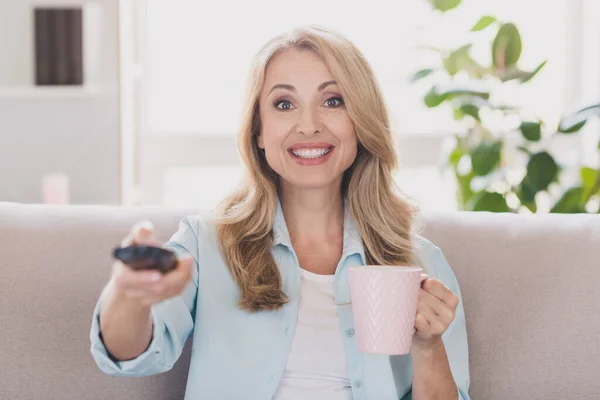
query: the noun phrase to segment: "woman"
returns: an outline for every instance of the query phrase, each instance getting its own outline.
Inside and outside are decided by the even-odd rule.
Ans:
[[[96,308],[91,333],[92,353],[101,370],[111,375],[142,376],[168,371],[176,362],[190,333],[194,336],[186,399],[397,399],[411,396],[415,399],[468,399],[469,374],[466,330],[458,283],[439,248],[413,232],[414,209],[394,191],[393,179],[396,157],[383,99],[367,61],[349,41],[336,33],[318,28],[299,29],[270,41],[257,55],[253,64],[246,110],[239,138],[240,151],[248,172],[244,184],[220,206],[215,218],[193,216],[183,219],[177,233],[163,246],[176,252],[180,261],[176,270],[161,277],[151,272],[134,272],[118,262]],[[377,356],[358,353],[355,343],[348,283],[348,268],[357,265],[409,265],[419,262],[431,276],[421,288],[410,356]],[[137,226],[123,243],[155,243],[150,226]]]

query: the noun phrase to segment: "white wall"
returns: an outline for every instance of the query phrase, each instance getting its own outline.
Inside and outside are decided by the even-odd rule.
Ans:
[[[119,118],[118,0],[77,1],[63,0],[0,0],[0,201],[41,202],[40,184],[43,175],[52,172],[64,172],[71,178],[71,203],[97,203],[116,204],[120,201],[119,172],[120,157]],[[100,27],[96,44],[99,63],[93,66],[95,91],[81,90],[72,91],[50,90],[39,92],[31,89],[33,79],[32,4],[74,4],[89,3],[99,5],[101,9]]]

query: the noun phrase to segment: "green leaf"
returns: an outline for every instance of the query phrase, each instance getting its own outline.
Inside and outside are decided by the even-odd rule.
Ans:
[[[454,108],[454,119],[457,121],[463,119],[466,115],[460,108],[456,108],[455,110]]]
[[[484,176],[488,174],[496,168],[500,161],[502,144],[501,142],[482,142],[470,153],[473,171],[477,176]]]
[[[546,152],[539,152],[530,157],[527,167],[527,182],[531,189],[535,190],[537,194],[538,191],[546,190],[550,183],[554,181],[558,173],[558,166],[552,156]]]
[[[583,184],[584,191],[583,195],[583,199],[587,199],[598,192],[598,188],[596,187],[599,177],[600,179],[598,170],[588,167],[583,166],[580,171],[581,180]]]
[[[427,69],[422,69],[418,71],[411,77],[410,81],[413,83],[426,77],[435,71],[434,69],[430,68],[425,68]]]
[[[435,85],[435,91],[439,94],[443,96],[447,96],[449,98],[454,98],[460,96],[471,96],[478,97],[483,99],[488,100],[490,95],[489,91],[478,86],[473,84],[451,84],[447,85]]]
[[[479,114],[479,107],[473,104],[468,103],[460,105],[460,107],[454,110],[454,114],[455,120],[459,120],[464,118],[466,116],[470,116],[477,121],[481,122]]]
[[[499,69],[494,71],[494,76],[498,77],[502,82],[505,82],[517,79],[522,83],[525,83],[533,78],[545,65],[548,61],[545,61],[540,65],[533,71],[524,71],[520,69],[515,66]]]
[[[584,120],[578,121],[572,124],[568,124],[568,122],[561,120],[560,124],[559,122],[558,132],[568,134],[577,132],[586,124],[587,120]]]
[[[553,207],[550,211],[552,213],[581,213],[585,212],[585,208],[582,206],[582,202],[584,190],[583,186],[576,186],[568,189]]]
[[[468,115],[480,122],[481,120],[479,114],[479,108],[476,106],[472,104],[464,104],[459,108],[463,113],[464,115]]]
[[[520,107],[512,106],[504,104],[497,104],[489,103],[485,105],[493,110],[497,110],[505,112],[512,112],[517,113],[520,109]]]
[[[517,196],[523,205],[524,205],[534,212],[536,212],[532,210],[531,204],[535,205],[535,197],[538,191],[530,184],[526,175],[520,184],[516,192]]]
[[[463,148],[460,146],[458,146],[454,148],[454,150],[450,153],[449,157],[449,161],[452,166],[456,169],[461,159],[465,153]]]
[[[430,0],[430,2],[434,8],[443,12],[445,12],[455,8],[460,5],[461,1],[462,0]]]
[[[516,148],[529,156],[533,155],[532,154],[532,152],[527,148],[523,146],[517,146]]]
[[[470,96],[479,97],[485,99],[489,99],[489,91],[478,89],[471,85],[458,85],[453,84],[444,86],[438,85],[431,88],[424,98],[425,104],[430,108],[437,107],[446,100],[455,98],[461,96]]]
[[[484,191],[479,193],[472,199],[470,203],[470,207],[472,211],[484,211],[501,213],[504,212],[510,212],[511,210],[508,206],[505,197],[500,193],[494,192]]]
[[[479,19],[479,21],[473,26],[474,27],[470,30],[474,32],[476,31],[480,31],[486,28],[496,21],[497,20],[495,17],[491,16],[484,16]]]
[[[573,133],[579,131],[586,123],[589,118],[595,115],[598,116],[600,115],[600,104],[596,104],[589,106],[587,106],[568,116],[563,117],[560,122],[558,127],[558,131],[562,133]]]
[[[537,75],[542,68],[547,64],[547,61],[543,61],[537,68],[532,71],[527,73],[526,72],[524,76],[519,77],[521,83],[525,83],[527,82]]]
[[[426,95],[424,99],[425,104],[430,108],[433,108],[438,106],[446,100],[447,98],[437,93],[436,88],[432,87],[428,93]]]
[[[471,182],[474,176],[473,172],[468,173],[470,174],[465,175],[455,174],[458,184],[457,200],[461,210],[465,210],[469,209],[468,206],[469,203],[474,194],[471,186]]]
[[[453,76],[457,74],[460,70],[466,67],[472,61],[469,55],[469,51],[472,45],[473,44],[467,44],[451,52],[448,56],[443,59],[443,64],[445,68],[449,75]]]
[[[600,104],[596,104],[592,105],[586,106],[577,111],[576,114],[580,115],[583,117],[588,118],[591,116],[596,115],[596,116],[600,115]]]
[[[494,40],[492,47],[492,53],[493,65],[497,68],[501,70],[514,65],[517,63],[520,57],[522,49],[522,43],[520,34],[516,26],[511,23],[506,23],[501,26]]]
[[[493,75],[500,79],[503,82],[507,82],[513,80],[518,79],[524,76],[527,73],[515,67],[510,67],[506,68],[499,69],[494,71]]]
[[[527,140],[535,142],[541,140],[541,124],[537,122],[531,122],[525,121],[520,124],[520,129],[523,135]]]
[[[457,168],[458,164],[462,158],[462,157],[464,154],[464,152],[463,151],[459,151],[456,149],[450,154],[449,159],[450,163],[455,167],[453,168]]]
[[[535,202],[532,202],[528,203],[522,203],[522,205],[523,205],[527,208],[533,213],[536,213],[537,211],[537,204]]]

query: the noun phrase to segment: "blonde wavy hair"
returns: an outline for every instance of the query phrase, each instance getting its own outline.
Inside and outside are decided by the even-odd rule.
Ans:
[[[269,166],[264,154],[257,145],[257,137],[262,129],[259,114],[259,98],[263,85],[268,64],[275,56],[289,49],[314,52],[325,62],[341,90],[348,113],[355,126],[358,143],[357,158],[345,172],[341,190],[346,199],[364,244],[366,264],[371,265],[409,265],[414,261],[411,229],[416,209],[399,194],[393,180],[393,173],[397,165],[394,142],[384,101],[373,72],[364,56],[349,40],[337,33],[320,27],[311,26],[296,29],[271,40],[256,55],[251,66],[247,96],[238,141],[239,150],[246,167],[246,175],[241,185],[214,210],[221,252],[240,290],[239,308],[252,312],[280,309],[288,300],[282,289],[281,275],[271,253],[273,242],[272,232],[277,204],[279,176]]]

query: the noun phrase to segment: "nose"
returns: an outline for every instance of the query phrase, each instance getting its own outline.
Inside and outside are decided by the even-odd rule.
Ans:
[[[322,130],[320,120],[317,112],[310,109],[304,109],[300,116],[300,120],[297,127],[299,133],[309,137],[314,135],[318,133]]]

